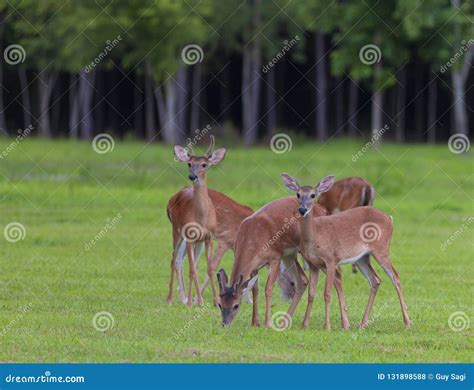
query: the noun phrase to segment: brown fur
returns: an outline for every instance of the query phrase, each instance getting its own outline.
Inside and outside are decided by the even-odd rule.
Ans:
[[[244,220],[240,225],[235,244],[235,251],[234,262],[229,286],[233,289],[230,295],[221,289],[221,298],[219,303],[223,316],[223,324],[230,324],[238,311],[245,283],[258,273],[259,269],[265,266],[270,266],[270,271],[265,290],[266,300],[266,308],[265,325],[270,327],[270,309],[273,286],[278,275],[281,260],[288,264],[288,269],[295,273],[296,287],[296,292],[288,313],[292,314],[308,283],[306,276],[297,262],[295,257],[300,237],[297,208],[298,203],[295,197],[286,197],[269,203]],[[253,308],[252,325],[258,325],[258,283],[252,287],[253,299]],[[312,211],[313,218],[328,214],[322,206],[317,205]],[[225,275],[225,271],[221,270],[221,280]]]

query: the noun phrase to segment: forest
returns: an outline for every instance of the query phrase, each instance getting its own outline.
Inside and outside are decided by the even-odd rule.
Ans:
[[[393,142],[442,142],[455,133],[467,136],[474,120],[473,102],[474,2],[458,0],[385,0],[340,1],[268,0],[230,1],[206,0],[98,0],[94,1],[34,0],[1,0],[0,5],[0,130],[5,135],[16,135],[27,129],[31,137],[92,139],[96,134],[107,133],[119,138],[129,138],[170,144],[184,142],[199,130],[211,127],[214,132],[249,145],[265,142],[281,129],[323,142],[333,137],[365,137],[386,128],[376,142],[387,139]]]

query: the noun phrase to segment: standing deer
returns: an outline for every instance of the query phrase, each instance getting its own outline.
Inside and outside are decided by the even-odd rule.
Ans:
[[[287,197],[269,203],[244,220],[240,226],[235,243],[235,253],[233,267],[229,283],[226,273],[222,268],[217,275],[220,292],[219,307],[221,311],[223,325],[230,325],[239,311],[242,296],[245,289],[250,288],[254,279],[260,268],[268,265],[270,269],[265,289],[266,304],[265,321],[265,327],[271,327],[271,320],[270,313],[273,287],[280,271],[280,264],[283,259],[286,269],[291,272],[296,283],[294,296],[288,311],[289,316],[293,315],[295,309],[308,283],[308,279],[296,259],[297,250],[300,240],[300,232],[298,220],[301,216],[296,212],[298,203],[294,197]],[[338,293],[341,309],[341,319],[344,329],[349,327],[346,311],[346,306],[342,286],[341,275],[337,272],[335,284]],[[258,326],[258,283],[252,285],[253,304],[252,325]],[[326,210],[317,204],[312,210],[312,217],[319,217],[326,214]]]
[[[184,284],[181,269],[186,250],[189,262],[189,286],[187,302],[188,306],[192,306],[192,284],[196,287],[198,304],[203,304],[203,301],[196,268],[195,257],[199,255],[203,242],[205,246],[208,265],[212,258],[212,236],[216,229],[216,211],[208,193],[206,174],[208,168],[221,162],[225,156],[226,150],[221,148],[214,151],[214,137],[211,136],[210,146],[204,156],[195,156],[194,151],[190,147],[190,152],[178,145],[174,146],[174,153],[178,161],[189,164],[189,178],[193,183],[193,187],[183,189],[175,196],[170,199],[167,209],[168,216],[173,226],[173,253],[171,265],[171,274],[167,302],[172,304],[173,296],[173,285],[175,271],[178,276],[181,300],[185,302]]]
[[[364,179],[359,177],[348,177],[335,182],[328,192],[324,193],[319,197],[318,202],[328,210],[329,214],[333,214],[353,208],[364,206],[372,206],[374,201],[375,191],[372,185]],[[355,274],[357,271],[356,264],[352,264],[352,270]]]
[[[283,181],[286,187],[292,191],[296,192],[298,203],[298,211],[302,217],[299,221],[301,232],[300,249],[306,261],[314,266],[310,268],[311,276],[308,297],[314,297],[317,279],[314,268],[323,265],[327,268],[325,291],[325,315],[324,328],[330,330],[330,305],[331,291],[338,265],[357,263],[359,268],[368,281],[371,289],[367,306],[360,327],[365,327],[368,323],[373,304],[380,282],[378,275],[372,267],[366,255],[372,255],[389,276],[397,291],[401,307],[404,323],[408,327],[411,322],[408,316],[407,309],[402,293],[399,276],[390,259],[389,250],[393,227],[392,218],[380,211],[370,206],[354,208],[334,215],[320,217],[314,219],[308,216],[314,207],[318,206],[316,201],[319,195],[328,191],[334,183],[334,176],[326,176],[316,187],[308,186],[300,186],[295,179],[286,174],[282,174]],[[311,307],[309,299],[306,314],[310,313]]]

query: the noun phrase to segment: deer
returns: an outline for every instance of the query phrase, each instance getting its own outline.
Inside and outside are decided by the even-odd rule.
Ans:
[[[238,231],[234,251],[234,261],[230,281],[224,269],[219,270],[217,277],[220,293],[218,306],[221,311],[223,326],[229,326],[236,317],[239,311],[243,293],[251,287],[253,299],[253,305],[251,325],[259,327],[258,310],[258,284],[254,283],[260,269],[266,266],[270,269],[265,288],[266,307],[265,316],[265,327],[271,327],[271,307],[273,286],[279,275],[282,260],[295,281],[295,292],[287,314],[292,316],[308,284],[308,280],[296,258],[300,237],[300,230],[297,222],[300,217],[297,211],[297,200],[293,197],[286,197],[268,203],[242,222]],[[342,275],[337,271],[335,283],[341,309],[341,320],[343,328],[347,329],[349,325],[344,294],[342,287]],[[312,208],[311,216],[315,218],[327,214],[326,210],[319,204]]]
[[[324,329],[330,330],[330,311],[331,289],[334,283],[338,265],[357,263],[361,272],[368,281],[370,288],[370,293],[367,306],[359,328],[364,328],[368,325],[373,303],[381,281],[375,270],[371,266],[368,256],[372,255],[385,271],[391,280],[397,292],[401,308],[403,320],[406,327],[411,325],[403,295],[399,276],[392,263],[390,257],[390,245],[393,229],[393,222],[392,217],[370,206],[357,207],[332,215],[315,218],[308,217],[314,207],[319,206],[317,200],[320,195],[329,191],[335,180],[334,176],[326,176],[315,186],[300,186],[294,178],[287,174],[282,174],[283,183],[290,190],[296,193],[296,198],[298,202],[298,211],[301,216],[299,220],[301,239],[299,248],[306,261],[311,265],[308,298],[314,297],[318,275],[315,270],[323,264],[327,271],[324,296],[325,302],[325,312]],[[305,318],[311,310],[312,299],[308,299]]]
[[[192,307],[192,287],[194,282],[197,293],[197,304],[202,306],[203,300],[199,283],[195,260],[199,255],[203,245],[205,246],[207,262],[211,264],[213,244],[212,238],[215,233],[217,223],[216,210],[209,196],[206,174],[209,167],[217,165],[225,158],[226,148],[220,148],[214,151],[215,140],[212,135],[209,148],[203,156],[196,156],[192,148],[189,148],[189,152],[184,148],[178,145],[173,148],[176,159],[180,162],[188,164],[189,170],[188,178],[193,183],[192,187],[185,188],[170,199],[167,209],[168,218],[172,224],[173,236],[173,251],[171,265],[171,273],[167,303],[173,303],[173,291],[174,273],[177,275],[181,300]],[[186,253],[189,261],[189,287],[187,301],[185,295],[182,265]]]
[[[328,192],[321,194],[318,200],[319,204],[326,208],[329,214],[334,214],[338,212],[347,210],[352,208],[364,206],[372,206],[374,201],[375,191],[372,185],[366,180],[360,177],[348,177],[343,179],[336,181]],[[280,274],[282,279],[294,284],[294,282],[289,274],[283,270]],[[287,292],[288,298],[291,298],[295,290],[290,289],[286,289],[285,292]],[[352,272],[357,274],[357,265],[352,263]]]
[[[336,181],[328,192],[321,194],[317,202],[328,210],[329,214],[333,214],[353,208],[364,206],[372,206],[374,202],[375,191],[372,185],[366,180],[360,177],[349,177]],[[355,273],[357,272],[356,264],[352,264],[352,272]]]

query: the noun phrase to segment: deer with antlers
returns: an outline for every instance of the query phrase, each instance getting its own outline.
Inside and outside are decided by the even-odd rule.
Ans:
[[[363,274],[367,279],[371,288],[368,303],[360,327],[365,327],[368,323],[374,300],[381,280],[371,265],[367,255],[372,255],[381,266],[390,278],[398,294],[404,322],[407,327],[411,324],[402,292],[399,276],[390,259],[389,251],[392,234],[393,226],[391,217],[376,209],[369,206],[354,208],[334,215],[321,217],[313,219],[310,215],[313,208],[318,206],[317,199],[320,195],[328,191],[334,183],[334,176],[327,176],[316,186],[300,186],[294,178],[286,174],[282,174],[282,179],[286,187],[297,194],[298,210],[302,218],[299,219],[301,238],[299,248],[307,262],[311,264],[310,270],[311,274],[308,296],[314,297],[317,280],[316,268],[323,266],[327,269],[325,292],[325,315],[324,328],[330,330],[330,307],[331,289],[335,280],[338,265],[356,263]],[[311,306],[309,298],[305,317],[310,314]]]
[[[213,203],[210,198],[207,186],[206,173],[209,167],[219,164],[225,156],[226,148],[221,148],[214,151],[214,137],[211,136],[210,146],[204,156],[196,156],[191,146],[188,151],[179,145],[174,146],[174,153],[178,161],[189,164],[189,179],[193,184],[192,188],[188,187],[183,189],[170,199],[167,209],[167,213],[173,228],[173,252],[171,266],[171,274],[167,302],[172,304],[174,275],[177,274],[181,300],[192,306],[192,284],[196,287],[198,304],[204,304],[198,279],[195,259],[198,258],[203,245],[205,245],[207,261],[209,265],[212,260],[212,238],[215,233],[217,224],[216,211]],[[187,301],[185,295],[182,268],[185,252],[189,261],[189,285]]]
[[[287,314],[291,317],[308,284],[308,279],[296,259],[298,247],[300,241],[299,216],[297,209],[298,201],[292,197],[287,197],[269,203],[244,220],[240,226],[235,243],[235,251],[234,262],[230,279],[222,268],[217,275],[220,292],[219,307],[221,311],[223,325],[230,325],[239,311],[243,293],[248,288],[252,287],[253,302],[252,325],[258,326],[258,283],[252,284],[262,267],[269,266],[269,273],[265,289],[266,306],[265,319],[265,327],[271,327],[271,307],[273,286],[279,275],[281,260],[285,264],[286,270],[292,274],[292,278],[296,281],[295,293]],[[346,307],[342,285],[342,275],[337,272],[335,284],[341,308],[341,317],[342,325],[346,330],[349,326],[346,311]],[[312,219],[327,214],[323,207],[316,205],[311,211]]]

